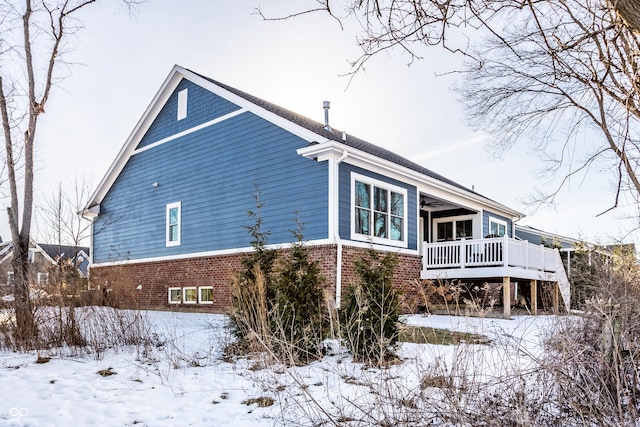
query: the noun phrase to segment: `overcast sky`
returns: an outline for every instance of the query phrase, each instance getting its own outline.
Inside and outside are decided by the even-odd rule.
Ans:
[[[630,213],[620,209],[596,218],[614,203],[610,171],[593,170],[589,178],[572,182],[558,197],[556,209],[549,208],[533,213],[522,201],[538,188],[548,192],[554,185],[541,179],[538,172],[544,165],[526,146],[517,146],[500,159],[493,159],[486,149],[486,137],[467,128],[455,93],[450,90],[456,76],[441,76],[455,68],[459,60],[436,48],[421,51],[425,59],[407,66],[408,57],[398,52],[383,54],[371,61],[364,72],[350,80],[342,75],[350,71],[349,62],[360,53],[354,39],[359,29],[356,21],[347,18],[344,30],[326,14],[307,15],[288,21],[266,22],[254,13],[259,0],[155,0],[143,5],[133,15],[109,2],[89,7],[82,16],[84,27],[66,60],[74,62],[69,75],[53,93],[39,125],[37,140],[36,200],[39,204],[53,192],[58,182],[69,183],[81,175],[97,185],[174,64],[178,64],[316,120],[323,121],[322,101],[331,100],[330,125],[398,153],[508,206],[527,214],[523,223],[555,233],[604,243],[623,236],[634,224],[619,219]],[[304,2],[298,0],[262,0],[262,10],[275,16]],[[10,236],[5,219],[0,222],[0,233],[5,240]]]

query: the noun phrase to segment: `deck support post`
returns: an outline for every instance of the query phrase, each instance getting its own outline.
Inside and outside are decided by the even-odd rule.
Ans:
[[[531,310],[530,310],[532,315],[536,315],[537,313],[537,308],[538,304],[537,299],[537,279],[536,281],[535,279],[530,281],[530,296]]]
[[[510,277],[503,277],[503,319],[511,319],[511,306]]]
[[[553,305],[553,313],[558,315],[559,311],[559,284],[558,282],[554,282],[553,287],[552,297]]]

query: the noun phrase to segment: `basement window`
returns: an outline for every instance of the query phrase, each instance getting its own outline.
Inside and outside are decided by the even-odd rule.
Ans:
[[[168,289],[168,300],[169,304],[180,304],[182,301],[182,290],[183,289],[174,287]]]
[[[197,288],[195,287],[186,287],[184,288],[183,289],[183,303],[186,304],[196,304],[198,301],[198,295]]]
[[[198,289],[199,293],[199,301],[197,301],[201,304],[213,304],[213,287],[211,286],[207,286],[203,287],[199,287]]]

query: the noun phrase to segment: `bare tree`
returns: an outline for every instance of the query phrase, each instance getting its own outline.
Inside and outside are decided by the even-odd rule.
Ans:
[[[550,201],[572,176],[585,173],[596,164],[609,170],[616,185],[611,208],[617,207],[620,196],[625,192],[637,199],[640,195],[640,177],[636,174],[640,155],[640,3],[636,0],[347,0],[341,1],[318,0],[309,10],[321,10],[341,20],[335,11],[346,10],[348,15],[357,17],[364,31],[357,41],[363,52],[352,64],[354,74],[361,70],[369,59],[381,52],[393,49],[409,53],[410,62],[420,58],[420,48],[427,46],[439,46],[467,57],[464,77],[461,92],[471,124],[493,136],[493,148],[499,151],[509,147],[516,141],[531,139],[538,151],[554,162],[548,170],[563,177],[560,187],[547,192],[539,201]],[[302,12],[295,12],[281,20],[297,16]]]
[[[7,211],[13,246],[13,264],[15,289],[15,308],[16,320],[15,341],[23,346],[29,345],[37,333],[29,293],[28,274],[28,253],[32,221],[34,169],[34,149],[38,119],[43,114],[53,88],[60,78],[59,70],[68,47],[66,43],[69,38],[75,35],[81,24],[77,17],[81,10],[98,0],[28,0],[20,1],[4,0],[0,6],[0,109],[6,153],[5,162],[9,188],[10,206]],[[136,0],[122,0],[126,3],[134,3]]]
[[[80,215],[90,198],[92,185],[83,178],[77,178],[66,187],[60,182],[57,188],[51,195],[45,199],[45,203],[41,206],[36,207],[36,222],[38,233],[46,242],[77,247],[81,246],[83,241],[89,238],[91,233],[91,222]]]

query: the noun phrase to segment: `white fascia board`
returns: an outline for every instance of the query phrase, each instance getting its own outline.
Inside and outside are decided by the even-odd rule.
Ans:
[[[256,250],[251,247],[246,247],[242,248],[237,248],[222,250],[173,255],[115,261],[100,263],[92,263],[90,267],[105,267],[121,265],[126,265],[146,263],[182,260],[205,257],[232,255],[252,252]],[[419,251],[382,245],[373,244],[366,242],[349,241],[344,243],[346,245],[365,249],[372,248],[380,251],[393,252],[398,254],[419,255]],[[322,240],[306,241],[305,246],[312,247],[316,246],[333,245],[337,243],[330,239],[320,239]],[[267,245],[265,249],[271,249],[275,250],[292,248],[293,243],[284,243],[286,244]]]
[[[90,220],[100,215],[100,204],[96,204],[88,208],[86,208],[78,212],[78,214],[82,216],[84,218]]]
[[[244,247],[240,248],[235,248],[219,250],[198,252],[174,255],[161,256],[127,260],[98,263],[92,264],[92,266],[99,267],[134,264],[180,260],[205,257],[233,255],[254,252],[256,248],[250,247]],[[336,244],[329,239],[321,239],[319,240],[305,241],[305,246],[318,246]],[[268,245],[264,248],[276,250],[292,248],[293,243],[286,243],[284,244],[276,244]]]
[[[588,243],[584,241],[579,239],[578,239],[549,232],[533,228],[529,226],[514,223],[514,232],[518,229],[528,233],[537,235],[541,237],[562,240],[577,245],[583,243]]]
[[[41,246],[39,244],[35,243],[35,245],[34,249],[35,249],[40,253],[42,254],[44,258],[54,265],[58,265],[57,264],[54,259],[49,256],[47,252],[43,250]]]
[[[180,70],[183,68],[175,64],[171,71],[150,103],[139,120],[119,152],[87,204],[86,211],[95,205],[100,203],[108,191],[111,187],[133,153],[136,147],[168,99],[175,89],[182,78]]]
[[[286,119],[261,107],[242,97],[233,93],[194,73],[186,69],[179,67],[184,77],[202,87],[223,98],[272,123],[292,133],[309,142],[316,141],[326,141],[326,138],[297,124]]]
[[[347,152],[348,156],[345,161],[368,170],[392,177],[404,182],[408,181],[419,188],[426,184],[433,188],[442,191],[442,195],[450,200],[454,199],[460,204],[471,204],[479,207],[475,210],[480,210],[484,207],[490,207],[495,210],[514,220],[524,218],[523,214],[499,203],[473,193],[465,191],[457,187],[378,157],[335,141],[329,141],[324,143],[298,149],[297,154],[309,158],[316,158],[320,161],[329,159],[337,153]]]
[[[165,104],[168,99],[175,89],[180,81],[184,78],[196,84],[265,119],[309,142],[316,141],[326,141],[325,137],[308,130],[273,113],[260,107],[245,99],[178,65],[174,66],[129,136],[87,204],[87,209],[101,202],[130,158],[134,153],[136,147]]]
[[[558,281],[555,277],[555,273],[552,273],[516,267],[510,267],[499,266],[495,267],[478,267],[470,268],[421,270],[420,279],[439,280],[468,279],[479,279],[509,277],[513,279],[522,279],[548,281]]]
[[[326,142],[316,144],[298,149],[297,154],[306,158],[315,159],[320,162],[332,159],[336,157],[340,157],[346,152],[353,150],[346,145],[340,144],[334,141],[328,141]]]

